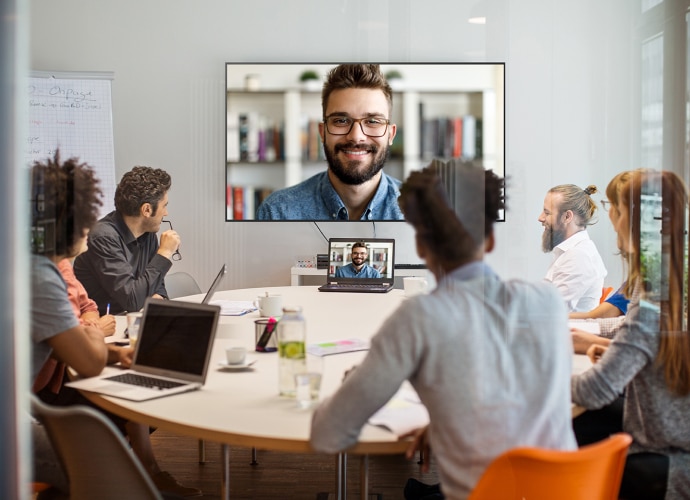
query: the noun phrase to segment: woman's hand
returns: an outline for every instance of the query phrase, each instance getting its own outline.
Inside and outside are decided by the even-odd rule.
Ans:
[[[587,349],[586,353],[592,363],[596,364],[603,355],[608,348],[607,346],[597,345],[598,344],[593,344]]]
[[[104,315],[99,318],[97,323],[99,328],[104,332],[104,336],[110,336],[114,334],[116,329],[116,321],[114,315]]]

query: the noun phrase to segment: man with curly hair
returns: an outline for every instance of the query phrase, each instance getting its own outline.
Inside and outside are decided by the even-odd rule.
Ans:
[[[89,295],[98,305],[100,314],[104,314],[109,304],[111,314],[141,310],[147,297],[167,298],[164,279],[172,264],[172,256],[180,245],[180,237],[173,229],[165,231],[160,235],[160,244],[156,235],[160,228],[163,218],[167,215],[168,195],[171,185],[170,175],[165,170],[136,165],[132,170],[124,174],[115,192],[115,210],[101,219],[89,234],[89,250],[75,259],[74,270],[76,276],[86,289]]]

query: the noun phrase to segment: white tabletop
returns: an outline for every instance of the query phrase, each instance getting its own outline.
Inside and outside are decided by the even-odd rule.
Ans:
[[[221,316],[206,383],[201,390],[144,402],[134,402],[91,394],[86,395],[106,409],[130,419],[198,438],[235,445],[286,451],[307,452],[312,411],[297,409],[296,400],[278,396],[277,352],[263,353],[255,352],[254,320],[259,319],[258,311],[241,316]],[[403,290],[393,290],[387,294],[345,293],[322,293],[315,287],[292,287],[288,286],[216,292],[214,299],[251,301],[264,292],[283,295],[285,305],[301,305],[306,322],[307,343],[353,338],[369,339],[378,329],[381,324],[405,299]],[[402,453],[406,447],[393,433],[367,424],[360,437],[360,443],[348,452],[372,454]],[[366,353],[356,352],[325,357],[321,397],[336,391],[344,371],[359,362]],[[225,359],[225,348],[237,345],[249,348],[248,357],[257,360],[250,371],[229,371],[218,365]],[[203,294],[185,299],[199,303]]]
[[[258,311],[241,316],[221,316],[206,383],[201,390],[144,402],[134,402],[86,393],[88,397],[104,408],[127,418],[182,434],[226,444],[284,451],[308,452],[311,411],[298,409],[295,399],[278,396],[277,352],[263,353],[255,352],[254,320],[259,319]],[[284,296],[284,305],[301,305],[306,322],[307,343],[356,338],[369,339],[384,321],[405,299],[403,290],[393,290],[385,294],[319,292],[316,287],[296,287],[289,286],[235,290],[217,292],[213,299],[250,301],[267,291]],[[348,453],[381,454],[401,454],[407,448],[392,432],[366,424],[356,446]],[[340,384],[344,371],[361,361],[366,352],[356,352],[325,357],[321,397],[332,394]],[[257,359],[251,370],[230,372],[219,365],[225,358],[225,347],[243,345],[250,351],[247,357]],[[586,357],[575,355],[573,371],[578,374],[590,365]],[[184,299],[196,302],[201,300],[203,294]]]

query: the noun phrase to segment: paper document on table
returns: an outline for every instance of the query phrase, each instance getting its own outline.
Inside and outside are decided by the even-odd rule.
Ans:
[[[307,353],[318,356],[324,356],[349,352],[360,351],[369,349],[369,342],[365,340],[355,338],[345,339],[307,345]]]
[[[593,334],[600,335],[600,327],[599,322],[595,319],[570,319],[568,322],[569,327],[572,329],[577,329],[585,331]]]
[[[429,423],[429,415],[427,410],[420,400],[415,391],[410,387],[402,387],[380,410],[370,417],[369,422],[370,424],[386,428],[398,436],[425,426]]]
[[[220,300],[212,300],[209,304],[221,306],[220,315],[227,316],[240,316],[256,310],[257,309],[254,305],[252,301],[242,301]]]

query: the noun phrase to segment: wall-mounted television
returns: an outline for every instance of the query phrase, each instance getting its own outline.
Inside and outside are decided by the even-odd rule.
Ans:
[[[329,72],[342,63],[226,63],[226,221],[266,220],[313,221],[359,220],[370,221],[403,219],[389,193],[414,170],[422,168],[436,158],[447,159],[459,157],[477,161],[505,178],[504,124],[505,120],[505,63],[380,63],[379,68],[392,90],[389,104],[382,91],[361,88],[354,92],[333,90],[324,109],[322,102],[323,85]],[[355,204],[369,174],[382,165],[381,177],[365,206]]]

